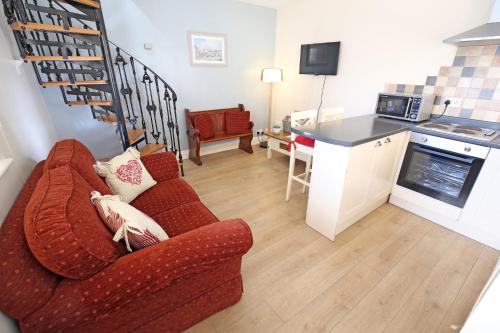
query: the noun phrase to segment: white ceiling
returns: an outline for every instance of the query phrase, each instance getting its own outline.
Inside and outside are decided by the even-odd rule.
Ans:
[[[236,0],[238,1],[252,4],[267,7],[274,8],[278,8],[289,2],[291,0]]]

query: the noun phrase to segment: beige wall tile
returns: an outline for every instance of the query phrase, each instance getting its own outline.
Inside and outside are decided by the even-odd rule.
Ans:
[[[482,51],[481,54],[484,55],[494,55],[496,52],[497,46],[495,45],[487,45],[489,46],[484,46]]]
[[[447,81],[447,86],[450,87],[456,87],[458,85],[459,79],[458,77],[449,77]]]
[[[500,78],[500,67],[491,67],[488,72],[487,77],[488,78]]]
[[[442,105],[435,105],[433,108],[432,113],[435,114],[441,114],[443,112],[444,108],[444,106]]]
[[[416,85],[406,85],[405,88],[405,93],[408,94],[412,94],[414,92],[415,86]]]
[[[469,67],[473,67],[478,66],[480,56],[468,56],[467,58],[466,56],[465,66]]]
[[[470,88],[467,95],[467,98],[474,99],[480,98],[479,97],[481,89]]]
[[[474,110],[471,116],[471,119],[481,120],[485,117],[486,111],[482,110]]]
[[[473,76],[477,78],[486,78],[489,71],[489,67],[476,67],[475,71]]]
[[[454,97],[456,92],[456,88],[454,87],[447,87],[443,89],[442,96],[449,98]]]
[[[449,107],[446,112],[447,117],[448,116],[459,117],[460,115],[461,109],[457,107]]]
[[[483,51],[483,47],[479,46],[471,46],[467,47],[459,47],[457,50],[457,56],[477,56],[481,55],[482,51]]]
[[[473,78],[471,82],[470,88],[482,88],[485,80],[484,78]]]
[[[436,86],[441,87],[446,86],[448,78],[447,77],[443,77],[441,76],[439,77],[438,77],[436,82]]]
[[[462,101],[462,107],[465,108],[475,108],[475,106],[477,101],[478,100],[474,99],[467,98]]]
[[[468,88],[457,88],[456,91],[455,96],[459,98],[464,98],[466,97],[468,92]]]
[[[475,103],[475,108],[479,109],[480,110],[490,110],[490,107],[491,101],[483,100],[477,100],[476,105]]]
[[[448,72],[448,77],[460,77],[463,67],[449,67]]]
[[[484,89],[489,89],[496,90],[497,87],[499,82],[499,79],[487,79],[484,81],[483,88]]]
[[[435,87],[433,86],[425,86],[423,92],[424,94],[433,95],[435,90]]]
[[[495,122],[499,120],[498,119],[499,113],[494,111],[484,111],[485,113],[482,120],[487,121],[491,121]]]
[[[493,55],[490,55],[486,56],[481,56],[479,57],[478,66],[483,66],[488,67],[492,65],[493,60],[494,56]]]
[[[490,111],[500,112],[500,101],[496,100],[491,100],[493,101],[489,101],[489,107],[486,109]]]
[[[495,56],[492,63],[492,66],[496,67],[500,66],[500,56]]]
[[[464,87],[466,88],[470,87],[472,79],[473,78],[461,78],[458,83],[458,87]]]
[[[397,86],[396,84],[385,84],[384,91],[385,92],[389,93],[393,93],[396,92]]]

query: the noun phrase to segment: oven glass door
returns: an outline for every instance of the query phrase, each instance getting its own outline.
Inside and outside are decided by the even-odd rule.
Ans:
[[[379,97],[377,104],[377,108],[376,112],[377,114],[393,116],[401,118],[407,118],[409,111],[411,107],[412,97],[402,96],[387,95],[381,94]]]
[[[414,143],[410,143],[408,147],[397,183],[399,185],[444,202],[448,203],[457,207],[463,208],[478,175],[484,162],[483,159],[458,154]]]

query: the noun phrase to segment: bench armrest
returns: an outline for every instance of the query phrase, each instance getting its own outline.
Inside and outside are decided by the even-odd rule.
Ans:
[[[163,152],[163,153],[153,154],[142,157],[141,156],[141,160],[149,173],[150,173],[153,179],[158,182],[161,182],[173,179],[179,178],[179,167],[177,159],[173,152]]]
[[[252,247],[253,241],[251,232],[247,224],[241,218],[222,222],[216,222],[190,231],[160,243],[124,256],[88,280],[82,281],[80,286],[85,298],[90,300],[89,305],[98,312],[105,311],[121,304],[126,300],[132,302],[137,298],[146,297],[168,287],[178,280],[211,269],[216,266],[231,259],[243,256]]]

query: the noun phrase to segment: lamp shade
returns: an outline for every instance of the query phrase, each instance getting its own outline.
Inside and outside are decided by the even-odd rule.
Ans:
[[[281,69],[277,68],[263,68],[261,78],[263,82],[268,83],[276,83],[281,82],[283,78],[283,74]]]

